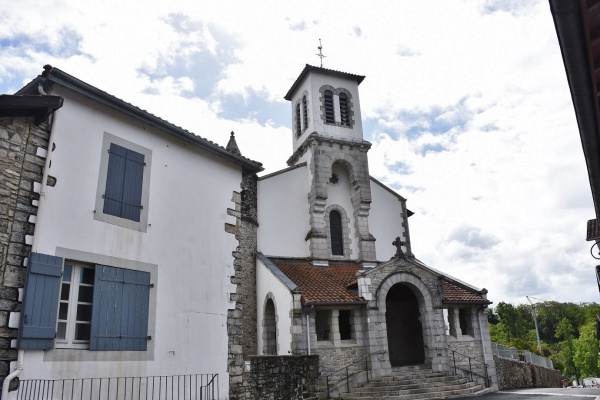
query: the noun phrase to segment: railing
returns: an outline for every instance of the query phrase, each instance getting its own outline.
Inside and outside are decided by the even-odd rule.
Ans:
[[[495,355],[506,358],[527,362],[550,369],[554,369],[553,367],[553,363],[550,359],[543,357],[537,355],[531,352],[524,350],[519,350],[515,348],[509,347],[496,343],[492,342],[492,351]]]
[[[488,364],[478,359],[451,349],[448,350],[452,353],[452,359],[454,370],[454,374],[457,375],[457,369],[468,373],[470,377],[470,381],[473,382],[473,376],[477,376],[483,378],[485,382],[486,387],[491,387],[491,381],[488,372]],[[456,359],[457,354],[462,360],[467,359],[468,365],[468,369],[466,369],[461,366],[457,366]],[[482,368],[484,373],[482,374],[473,369],[473,364]]]
[[[350,391],[350,373],[349,368],[360,363],[362,367],[363,360],[366,373],[367,383],[369,380],[369,360],[372,355],[377,354],[382,354],[386,351],[377,351],[379,352],[374,352],[367,355],[331,373],[325,377],[326,381],[327,399],[331,399],[330,392],[330,378],[339,373],[340,372],[345,372],[345,375],[340,379],[333,384],[338,385],[345,381],[346,383],[346,387],[348,394]],[[356,370],[351,373],[355,374],[363,371]]]
[[[219,400],[218,374],[196,374],[188,375],[141,377],[93,378],[55,380],[21,380],[15,397],[10,397],[19,400],[76,400],[182,400]]]

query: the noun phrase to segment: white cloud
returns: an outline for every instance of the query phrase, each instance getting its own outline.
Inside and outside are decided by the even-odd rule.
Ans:
[[[524,295],[562,301],[596,301],[598,295],[588,243],[584,242],[586,220],[594,216],[584,160],[556,35],[547,2],[486,1],[482,2],[412,1],[382,1],[366,6],[361,2],[307,0],[302,5],[277,1],[217,3],[209,1],[147,1],[142,8],[136,3],[109,1],[78,2],[65,0],[44,3],[25,0],[4,4],[0,12],[0,92],[13,92],[41,72],[43,64],[51,64],[87,82],[224,146],[233,130],[243,154],[264,163],[268,173],[283,167],[292,150],[291,131],[260,113],[290,110],[283,97],[306,63],[319,64],[317,45],[322,38],[325,67],[366,75],[359,92],[366,134],[373,143],[369,154],[371,175],[396,188],[416,214],[409,220],[414,253],[432,267],[489,290],[492,301],[525,302]],[[234,117],[226,102],[240,98],[241,109]]]

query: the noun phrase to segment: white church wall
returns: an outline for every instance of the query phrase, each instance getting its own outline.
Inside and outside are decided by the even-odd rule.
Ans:
[[[297,257],[309,257],[308,242],[304,239],[310,228],[307,196],[308,188],[306,177],[307,173],[307,166],[301,166],[296,168],[262,178],[258,182],[258,250],[266,255],[271,255]]]
[[[400,236],[403,241],[406,240],[404,229],[402,225],[402,207],[401,202],[398,197],[375,181],[371,180],[371,191],[372,201],[369,216],[369,229],[371,233],[376,239],[375,246],[378,261],[386,261],[395,255],[396,249],[392,244],[396,237]]]
[[[65,97],[64,106],[56,115],[51,140],[56,146],[54,150],[49,149],[46,173],[56,178],[56,186],[42,186],[32,250],[40,253],[65,256],[82,262],[105,263],[115,267],[148,270],[155,285],[151,290],[148,351],[99,351],[56,349],[47,351],[26,350],[21,379],[55,379],[97,377],[175,375],[206,373],[219,373],[220,393],[228,394],[227,355],[227,309],[231,307],[227,294],[234,289],[229,280],[232,270],[233,259],[231,253],[238,244],[233,235],[224,232],[225,222],[235,224],[235,219],[227,215],[226,209],[231,206],[232,191],[239,190],[241,175],[240,167],[170,136],[127,116],[57,86],[54,94]],[[150,174],[149,197],[147,206],[148,224],[144,232],[93,219],[105,132],[150,150],[152,155],[143,172]]]
[[[277,345],[278,355],[284,355],[291,354],[291,348],[292,340],[291,331],[292,323],[290,315],[293,303],[293,297],[288,287],[284,284],[257,258],[256,268],[257,278],[257,304],[258,313],[257,317],[258,335],[258,354],[264,354],[264,343],[263,336],[264,328],[263,324],[264,318],[264,309],[267,298],[271,298],[275,304],[277,331]]]
[[[332,168],[332,173],[338,177],[338,182],[333,185],[330,181],[327,186],[327,193],[326,210],[335,205],[342,207],[345,212],[346,216],[350,221],[349,226],[343,225],[343,232],[344,238],[349,236],[350,240],[350,245],[351,255],[344,254],[345,258],[358,259],[358,245],[356,237],[356,231],[354,221],[354,211],[351,196],[352,196],[350,179],[348,170],[338,164],[334,164]],[[349,227],[349,233],[345,232]],[[325,218],[329,217],[327,214]]]

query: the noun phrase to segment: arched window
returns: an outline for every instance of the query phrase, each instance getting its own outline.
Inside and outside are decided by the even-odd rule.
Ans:
[[[263,324],[264,328],[263,336],[264,342],[264,348],[263,350],[264,354],[277,355],[277,334],[276,317],[275,306],[273,300],[269,298],[266,302],[265,306],[264,315],[264,320]]]
[[[338,211],[332,210],[329,215],[330,221],[330,231],[331,249],[332,255],[344,255],[343,248],[343,243],[342,226],[341,215]]]
[[[301,133],[301,127],[300,110],[300,106],[299,102],[296,106],[295,114],[296,124],[296,137],[300,137]]]
[[[339,96],[340,109],[340,113],[341,125],[344,126],[350,126],[349,108],[348,105],[348,97],[346,93],[340,93]]]
[[[308,107],[307,100],[306,96],[303,96],[302,102],[303,108],[303,120],[304,130],[306,130],[308,126]]]
[[[325,90],[324,93],[324,98],[325,118],[325,122],[328,123],[335,123],[334,110],[333,92],[329,90]]]

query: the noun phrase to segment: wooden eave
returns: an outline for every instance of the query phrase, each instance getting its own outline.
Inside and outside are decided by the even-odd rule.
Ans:
[[[46,121],[51,114],[63,105],[63,98],[59,96],[43,95],[0,95],[0,117],[29,117],[33,116],[35,118],[34,122],[37,126]]]

